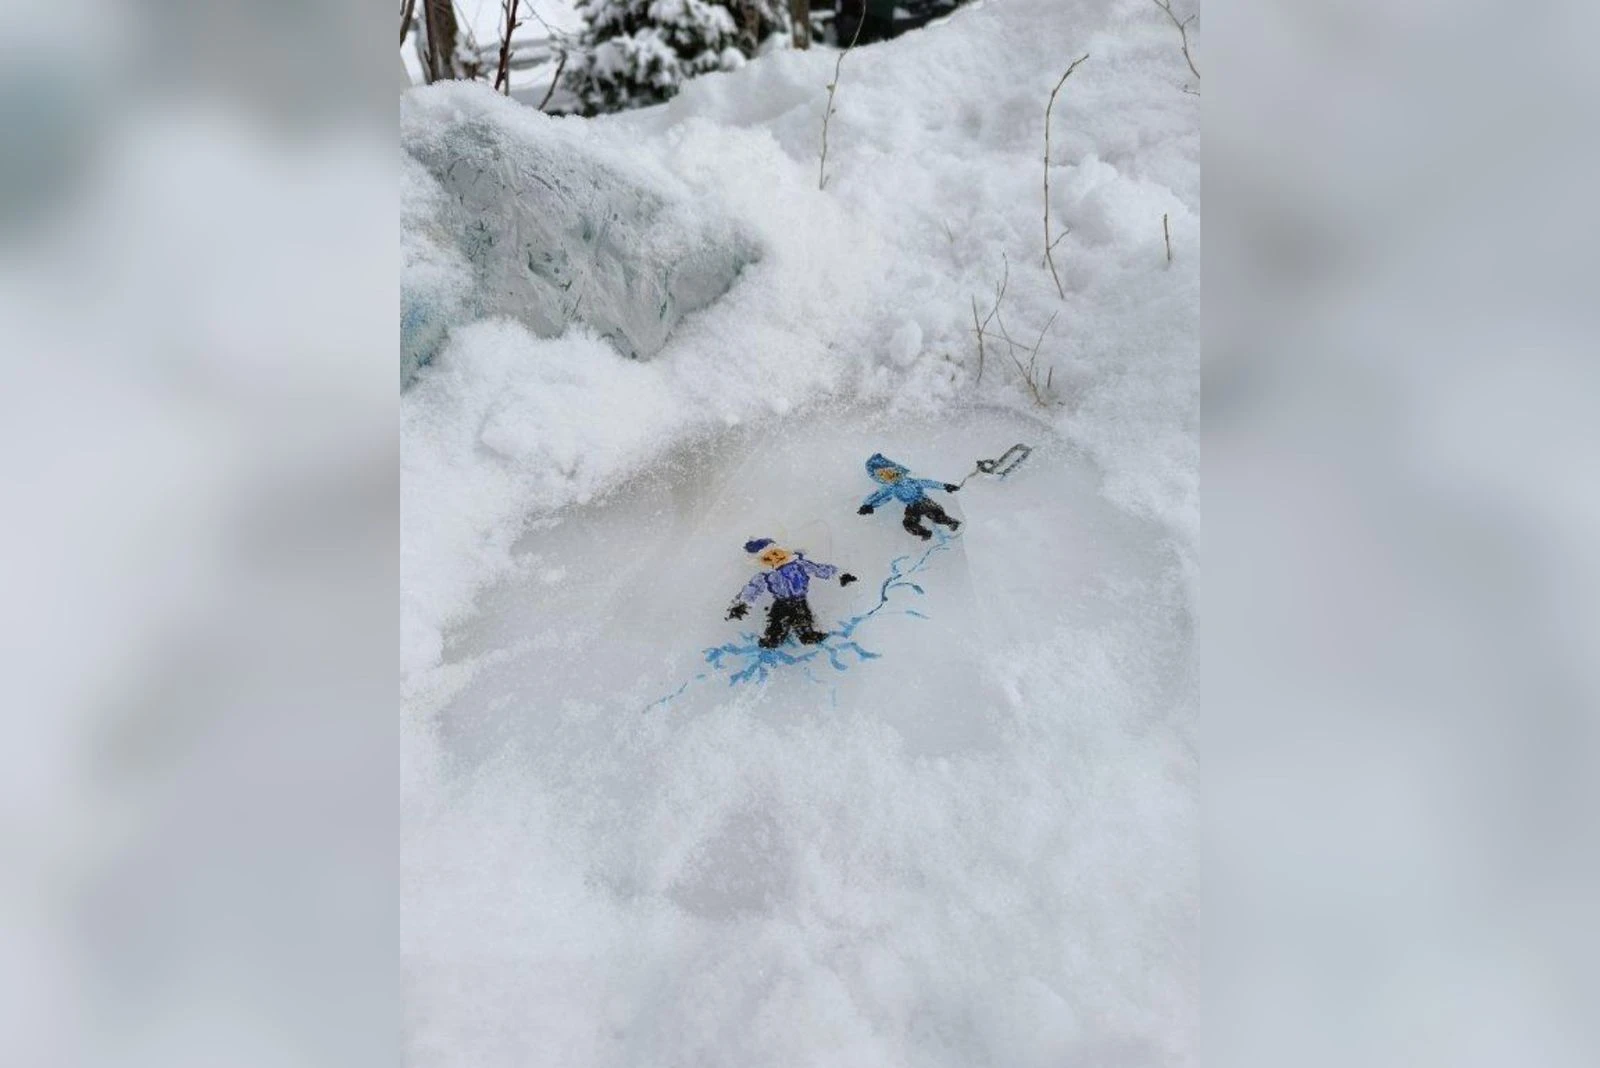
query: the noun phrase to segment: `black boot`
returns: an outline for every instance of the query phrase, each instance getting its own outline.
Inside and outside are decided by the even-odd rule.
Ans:
[[[826,638],[827,634],[816,629],[814,619],[808,602],[802,598],[794,608],[792,617],[800,642],[807,645],[813,645],[821,642]]]

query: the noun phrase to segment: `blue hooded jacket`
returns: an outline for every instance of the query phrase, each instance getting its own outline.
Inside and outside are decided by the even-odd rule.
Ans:
[[[886,484],[863,500],[863,506],[875,508],[893,498],[908,505],[924,499],[928,489],[944,490],[945,482],[928,479],[916,479],[909,477],[909,469],[888,459],[880,453],[875,453],[866,462],[866,470],[877,481],[877,472],[884,470],[899,471],[900,477],[895,482]]]
[[[796,553],[793,559],[778,568],[756,574],[737,597],[737,601],[753,605],[766,593],[777,599],[803,598],[807,594],[810,578],[828,579],[834,576],[838,569],[832,565],[815,563]]]

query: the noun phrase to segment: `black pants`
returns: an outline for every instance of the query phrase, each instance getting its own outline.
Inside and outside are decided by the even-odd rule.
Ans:
[[[804,597],[776,598],[769,609],[767,628],[759,643],[763,648],[774,648],[783,643],[792,630],[803,644],[814,644],[820,642],[827,635],[816,630],[811,610]]]
[[[959,522],[948,515],[939,504],[930,498],[925,497],[909,504],[906,508],[902,525],[907,531],[924,539],[931,538],[931,532],[920,524],[921,517],[926,517],[934,522],[947,527],[953,531],[959,527]]]

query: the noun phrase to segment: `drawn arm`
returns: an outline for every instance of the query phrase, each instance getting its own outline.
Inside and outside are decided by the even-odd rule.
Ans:
[[[754,604],[765,594],[769,592],[765,574],[757,574],[746,585],[735,599],[735,604]]]
[[[802,568],[807,574],[820,579],[827,579],[832,577],[838,572],[838,568],[833,565],[818,563],[805,558],[801,556],[800,563]]]
[[[875,508],[890,499],[893,496],[892,489],[885,487],[868,496],[863,502],[862,508]]]

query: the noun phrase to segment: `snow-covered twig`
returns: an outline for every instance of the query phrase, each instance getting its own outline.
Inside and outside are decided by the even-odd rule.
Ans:
[[[855,46],[865,20],[864,16],[857,24],[855,32],[849,44],[838,54],[834,77],[827,87],[828,92],[822,128],[819,164],[819,192],[825,188],[826,180],[826,162],[829,121],[834,112],[833,103],[842,68],[843,59]]]
[[[1196,79],[1200,80],[1200,73],[1197,69],[1191,54],[1187,34],[1187,26],[1197,17],[1192,14],[1184,19],[1180,20],[1173,11],[1170,0],[1152,0],[1156,5],[1161,8],[1179,31],[1181,39],[1181,50],[1188,66]],[[1185,92],[1194,92],[1186,87]]]
[[[1065,82],[1079,65],[1090,57],[1087,53],[1072,62],[1054,88],[1047,103],[1044,138],[1044,178],[1043,182],[1044,204],[1044,258],[1049,267],[1061,298],[1065,296],[1053,259],[1053,249],[1060,238],[1052,240],[1051,233],[1050,216],[1049,174],[1051,161],[1050,156],[1050,124],[1054,101]]]

